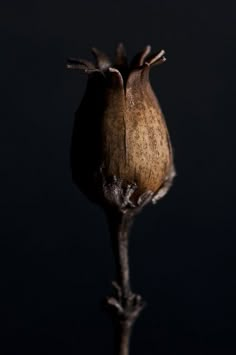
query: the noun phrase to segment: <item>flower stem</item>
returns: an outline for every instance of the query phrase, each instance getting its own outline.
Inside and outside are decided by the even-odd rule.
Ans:
[[[131,334],[134,323],[144,306],[143,302],[140,295],[137,295],[132,292],[130,284],[129,257],[128,251],[129,233],[134,217],[134,214],[129,212],[123,213],[113,213],[107,213],[108,223],[109,225],[113,251],[116,265],[117,281],[112,283],[116,290],[117,295],[108,298],[108,304],[116,311],[113,313],[115,320],[115,340],[116,338],[115,351],[115,355],[129,355],[129,346]]]

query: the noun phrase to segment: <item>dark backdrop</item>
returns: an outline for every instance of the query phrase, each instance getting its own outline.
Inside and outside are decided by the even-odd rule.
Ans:
[[[134,290],[144,295],[148,305],[135,326],[132,341],[132,354],[141,355],[161,354],[184,355],[217,354],[228,355],[236,353],[236,284],[235,199],[236,193],[235,128],[236,5],[235,1],[135,1],[23,0],[19,1],[1,0],[0,7],[1,70],[0,167],[1,246],[0,251],[0,321],[1,329],[0,354],[28,355],[95,354],[112,354],[112,329],[109,316],[101,310],[101,300],[111,292],[110,283],[114,275],[114,267],[105,220],[101,210],[80,194],[72,183],[69,167],[69,149],[74,113],[85,89],[86,77],[78,72],[65,71],[65,62],[68,55],[88,58],[90,46],[96,46],[111,54],[117,42],[124,41],[130,56],[149,43],[157,50],[163,48],[167,51],[168,62],[152,71],[152,83],[164,110],[174,147],[178,176],[170,193],[159,205],[147,207],[137,219],[132,232],[131,253],[132,282]]]

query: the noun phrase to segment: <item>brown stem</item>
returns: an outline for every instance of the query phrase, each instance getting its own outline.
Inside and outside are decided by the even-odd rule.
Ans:
[[[118,221],[118,225],[116,225],[117,230],[115,231],[117,235],[110,236],[114,239],[112,243],[118,243],[117,248],[118,254],[117,267],[118,275],[118,280],[120,284],[121,288],[123,292],[123,296],[126,300],[128,298],[131,291],[130,288],[130,278],[128,249],[129,239],[129,232],[131,225],[133,221],[133,216],[126,213],[121,215]]]
[[[116,355],[129,355],[129,346],[132,329],[134,323],[144,306],[140,295],[137,295],[132,292],[130,285],[129,258],[128,252],[129,232],[131,225],[133,221],[134,215],[129,212],[124,213],[109,213],[107,214],[110,231],[113,250],[116,264],[117,280],[113,285],[117,292],[117,296],[108,298],[108,304],[112,306],[115,311],[116,331],[115,338],[116,336]]]
[[[120,326],[119,342],[118,347],[118,355],[129,355],[130,335],[131,336],[132,325],[128,325],[125,323],[121,325]]]

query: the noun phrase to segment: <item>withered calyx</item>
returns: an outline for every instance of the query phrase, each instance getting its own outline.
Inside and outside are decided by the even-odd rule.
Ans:
[[[84,97],[76,113],[72,137],[71,150],[71,164],[73,180],[79,188],[92,200],[103,205],[113,206],[121,212],[133,211],[137,210],[150,201],[155,202],[165,195],[171,186],[175,173],[172,149],[168,131],[162,111],[150,84],[149,77],[150,68],[166,61],[163,50],[157,53],[150,54],[151,49],[149,45],[134,57],[132,61],[128,64],[124,46],[120,43],[117,48],[114,65],[105,54],[94,48],[92,52],[95,57],[95,64],[86,60],[69,59],[67,67],[73,69],[80,69],[88,74],[88,82]]]

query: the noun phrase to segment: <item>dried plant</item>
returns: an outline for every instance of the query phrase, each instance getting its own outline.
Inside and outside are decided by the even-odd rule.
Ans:
[[[171,142],[163,114],[158,101],[150,85],[149,74],[151,68],[162,63],[166,60],[164,50],[150,55],[151,47],[147,46],[144,50],[137,54],[129,65],[123,44],[117,46],[114,65],[106,55],[93,47],[92,52],[95,57],[95,64],[86,60],[72,59],[68,60],[67,68],[83,70],[88,76],[88,83],[84,97],[75,115],[71,147],[71,165],[73,181],[78,187],[90,200],[99,204],[106,213],[117,270],[117,280],[113,284],[116,294],[106,300],[116,313],[118,338],[117,355],[129,355],[129,344],[132,327],[139,314],[144,306],[141,296],[133,293],[130,284],[128,253],[129,230],[135,216],[147,204],[151,202],[155,203],[167,193],[175,175]]]

